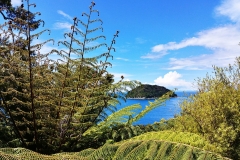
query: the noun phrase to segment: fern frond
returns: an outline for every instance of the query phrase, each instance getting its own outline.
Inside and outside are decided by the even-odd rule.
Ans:
[[[54,160],[61,159],[82,159],[86,160],[103,158],[102,159],[124,160],[141,159],[150,159],[154,160],[165,159],[177,159],[175,160],[182,159],[207,159],[230,160],[229,158],[223,157],[220,155],[215,153],[202,150],[198,148],[183,144],[179,143],[175,143],[164,141],[149,140],[143,141],[127,141],[123,143],[118,143],[110,144],[108,143],[101,147],[97,149],[88,149],[78,152],[64,152],[51,155],[44,155],[22,148],[0,148],[0,157],[2,160],[15,159],[50,159]]]
[[[87,30],[88,35],[90,33],[92,33],[98,30],[102,30],[103,32],[103,27],[101,26],[90,30]],[[104,35],[104,39],[107,39],[105,37]]]
[[[104,43],[90,47],[86,47],[83,49],[87,52],[86,53],[94,50],[98,48],[103,46],[107,46],[107,44],[105,43]]]
[[[76,28],[75,29],[75,33],[78,34],[79,34],[83,37],[85,37],[86,34],[81,31],[80,29]],[[85,25],[87,24],[83,24]],[[86,27],[87,26],[85,26],[85,27]]]
[[[169,141],[186,144],[189,145],[200,148],[205,149],[209,148],[209,151],[219,152],[219,150],[209,142],[206,140],[201,136],[197,134],[186,132],[165,131],[164,131],[159,131],[155,132],[149,132],[132,138],[129,140],[164,140]]]
[[[168,99],[169,99],[171,92],[169,93],[167,93],[161,97],[157,99],[153,102],[149,102],[149,106],[146,106],[144,110],[143,110],[132,119],[129,121],[129,124],[131,124],[139,120],[140,119],[150,111],[158,107],[163,105],[166,101]]]

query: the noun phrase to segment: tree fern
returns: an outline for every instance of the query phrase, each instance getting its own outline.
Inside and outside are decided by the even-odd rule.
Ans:
[[[98,149],[90,149],[84,150],[80,152],[62,153],[55,154],[47,156],[26,149],[20,148],[0,148],[0,158],[4,160],[7,159],[54,159],[82,159],[86,160],[91,159],[114,159],[112,160],[123,159],[129,160],[136,159],[151,159],[155,160],[164,159],[205,159],[214,160],[212,159],[226,160],[230,159],[222,156],[216,153],[211,152],[207,151],[191,146],[180,143],[176,143],[167,141],[149,140],[141,141],[127,141],[123,143],[106,144]]]
[[[169,147],[172,147],[170,142],[166,142],[166,143],[161,144],[160,148],[159,148],[157,156],[156,154],[156,159],[167,159],[165,158],[169,155],[165,153],[168,151],[166,150],[168,150],[172,149]]]
[[[46,30],[32,34],[32,31],[40,24],[41,20],[33,22],[30,20],[39,13],[30,13],[30,7],[35,5],[26,0],[26,11],[22,6],[17,8],[19,16],[13,20],[9,20],[5,26],[2,26],[3,31],[2,35],[8,39],[9,43],[2,44],[7,51],[2,55],[1,68],[5,72],[2,72],[1,85],[1,100],[4,105],[3,106],[9,117],[10,122],[14,130],[24,146],[37,151],[40,146],[38,132],[41,128],[42,124],[41,123],[44,119],[40,120],[43,117],[39,116],[41,113],[50,114],[50,112],[46,112],[48,106],[42,103],[48,94],[43,95],[43,93],[47,93],[44,87],[48,82],[49,78],[43,79],[40,84],[39,77],[46,76],[48,72],[48,68],[38,63],[46,61],[46,55],[39,55],[38,52],[41,49],[42,45],[52,40],[50,40],[36,45],[32,45],[32,40],[49,30]],[[45,120],[51,123],[47,117],[43,115],[46,119]],[[6,26],[8,30],[3,30]],[[29,17],[26,19],[23,17]]]
[[[148,147],[148,151],[144,154],[146,154],[145,159],[153,160],[154,158],[154,156],[155,158],[157,154],[160,146],[160,144],[155,141],[148,141],[151,142]]]
[[[140,160],[145,158],[146,156],[146,150],[148,150],[148,148],[151,143],[151,141],[146,141],[144,142],[143,142],[132,150],[126,157],[123,158],[126,159],[138,159]]]
[[[150,111],[160,106],[164,105],[164,103],[165,103],[168,98],[169,100],[170,95],[172,95],[172,91],[171,91],[167,93],[157,99],[153,102],[149,102],[149,106],[145,106],[147,107],[143,110],[136,116],[131,119],[130,120],[128,123],[132,124],[132,123],[137,121],[145,115]]]
[[[118,147],[119,146],[112,145],[108,146],[107,144],[106,146],[104,146],[99,149],[94,151],[93,154],[92,153],[89,157],[88,155],[87,158],[91,159],[95,159],[93,158],[98,157],[100,159],[111,159],[113,154],[117,151]]]
[[[43,153],[50,153],[65,150],[76,150],[80,143],[82,135],[86,130],[95,124],[102,118],[104,118],[104,109],[108,109],[112,105],[118,103],[115,96],[116,91],[123,89],[128,86],[134,87],[138,82],[119,82],[113,85],[113,75],[107,72],[107,67],[111,67],[111,63],[107,62],[113,57],[110,53],[115,50],[114,45],[120,31],[117,31],[109,46],[104,42],[94,46],[88,44],[105,38],[102,34],[95,37],[91,34],[102,30],[102,23],[101,19],[93,17],[99,16],[99,12],[94,9],[95,3],[92,2],[89,9],[89,13],[82,13],[88,20],[85,22],[75,17],[71,29],[71,33],[64,33],[65,41],[61,41],[57,44],[66,47],[59,51],[55,49],[48,53],[43,53],[41,49],[46,43],[54,41],[50,39],[38,44],[33,44],[33,40],[38,38],[46,32],[50,33],[48,29],[38,32],[35,31],[43,21],[39,20],[34,20],[35,16],[40,15],[40,12],[32,13],[29,10],[37,5],[29,3],[29,0],[24,0],[22,6],[15,8],[19,15],[13,19],[8,19],[8,22],[0,26],[1,34],[0,78],[0,91],[1,103],[6,113],[0,115],[2,124],[7,124],[3,127],[10,127],[10,130],[4,129],[10,136],[12,131],[15,135],[8,141],[7,145],[20,140],[20,144],[16,143],[14,145],[22,146]],[[90,55],[91,52],[105,45],[106,52],[98,54]],[[57,53],[59,59],[55,60],[48,58],[53,53]],[[99,24],[99,27],[89,29],[92,24]]]
[[[162,140],[176,142],[191,145],[200,148],[205,149],[210,151],[219,152],[219,151],[216,146],[212,145],[209,141],[205,140],[204,137],[201,136],[197,134],[186,132],[165,131],[158,131],[156,132],[151,132],[145,133],[141,135],[132,138],[129,140]]]
[[[139,104],[135,104],[130,106],[127,106],[123,108],[118,111],[113,113],[106,118],[105,120],[100,123],[99,123],[97,127],[100,128],[103,126],[105,127],[108,126],[108,127],[112,125],[110,124],[117,123],[123,123],[131,125],[131,124],[135,122],[141,118],[150,111],[157,107],[158,107],[164,104],[164,103],[169,97],[169,96],[171,93],[170,92],[165,95],[157,99],[153,102],[149,102],[149,106],[146,106],[143,110],[139,112],[138,110],[142,108]],[[90,132],[91,130],[87,131]],[[138,112],[140,113],[137,113]]]
[[[194,158],[197,159],[194,157],[193,157],[194,153],[193,155],[194,148],[193,147],[189,147],[185,149],[185,152],[183,152],[181,157],[183,158],[181,159],[194,159]]]
[[[113,157],[113,159],[120,160],[120,159],[124,159],[132,150],[133,149],[138,146],[141,142],[137,142],[133,143],[130,142],[126,142],[125,145],[120,145],[118,149]]]
[[[103,122],[99,123],[99,126],[109,126],[113,123],[117,123],[118,122],[123,123],[127,123],[129,119],[130,116],[133,116],[137,114],[137,110],[141,109],[142,108],[139,104],[135,104],[130,106],[125,107],[118,111],[113,113],[106,118]]]
[[[177,157],[179,159],[192,159],[190,157],[186,158],[184,156],[185,153],[187,155],[188,150],[190,150],[191,152],[188,152],[191,154],[192,153],[192,149],[191,147],[188,147],[184,145],[180,144],[176,147],[178,148],[174,151],[176,152],[174,152],[170,155],[171,159],[176,159],[177,160]]]

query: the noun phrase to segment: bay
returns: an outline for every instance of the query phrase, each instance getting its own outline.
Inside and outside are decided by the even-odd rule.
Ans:
[[[170,98],[170,99],[166,101],[165,105],[157,107],[149,112],[143,117],[141,119],[134,123],[134,125],[142,125],[153,124],[154,122],[158,122],[163,118],[167,120],[174,117],[174,115],[178,114],[181,110],[179,104],[190,95],[196,94],[196,91],[192,91],[184,92],[179,91],[174,93],[178,94],[177,95],[177,97]],[[155,100],[141,99],[127,99],[126,102],[122,101],[121,100],[121,104],[117,105],[117,110],[118,110],[124,107],[135,104],[139,104],[144,108],[149,105],[149,101],[152,102]]]

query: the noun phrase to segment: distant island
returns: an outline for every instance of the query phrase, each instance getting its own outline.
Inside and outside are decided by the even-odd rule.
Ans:
[[[139,86],[132,90],[127,93],[126,97],[129,99],[154,99],[160,97],[166,93],[170,91],[170,90],[162,86],[154,85],[144,84],[140,86]],[[176,97],[178,96],[174,93],[170,96],[172,97]]]

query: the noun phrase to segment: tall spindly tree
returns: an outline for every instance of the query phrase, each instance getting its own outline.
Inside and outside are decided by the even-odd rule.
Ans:
[[[18,16],[9,19],[6,23],[1,26],[1,48],[3,51],[1,57],[1,101],[6,112],[6,116],[8,123],[12,128],[20,142],[23,146],[33,150],[39,150],[41,137],[38,131],[42,129],[42,125],[39,121],[43,115],[40,113],[48,113],[43,110],[47,110],[45,105],[40,105],[39,98],[42,96],[38,90],[43,87],[48,83],[48,78],[39,81],[43,75],[48,77],[48,67],[39,63],[47,60],[47,54],[43,54],[41,55],[38,53],[42,46],[50,40],[42,43],[33,45],[33,40],[48,30],[44,30],[38,33],[31,33],[43,21],[32,21],[35,16],[40,14],[39,12],[35,13],[30,13],[30,7],[35,7],[35,4],[31,4],[26,0],[26,8],[24,8],[24,4],[17,8]]]
[[[120,31],[117,31],[109,45],[100,40],[106,37],[102,35],[93,37],[100,31],[103,31],[102,26],[102,20],[98,18],[99,12],[94,9],[95,4],[93,1],[89,8],[89,12],[80,14],[82,16],[87,18],[85,22],[76,17],[73,19],[73,23],[71,27],[71,32],[64,34],[65,40],[57,43],[66,47],[63,51],[55,49],[48,53],[44,53],[40,50],[45,44],[54,40],[50,39],[37,45],[32,42],[46,32],[51,32],[46,29],[40,32],[36,32],[41,23],[44,24],[42,20],[35,20],[36,16],[40,15],[39,11],[35,13],[30,12],[31,7],[37,7],[29,2],[29,0],[25,0],[21,6],[16,8],[17,14],[14,18],[7,18],[7,22],[0,26],[1,32],[1,44],[0,71],[1,69],[0,90],[1,104],[3,108],[1,111],[1,123],[3,127],[8,128],[8,134],[13,136],[7,143],[18,145],[43,153],[49,153],[72,150],[80,146],[82,134],[104,117],[104,111],[117,103],[118,91],[124,91],[128,87],[134,87],[139,84],[135,81],[131,82],[120,81],[114,84],[113,75],[107,72],[107,67],[112,67],[108,59],[113,57],[110,53],[115,50],[114,45]],[[105,47],[106,52],[93,56],[87,55],[92,51],[96,52],[99,47]],[[48,56],[54,53],[58,55],[57,60],[50,59]],[[99,23],[99,27],[91,29],[91,25],[94,26]],[[94,41],[98,41],[97,45],[92,45]]]

